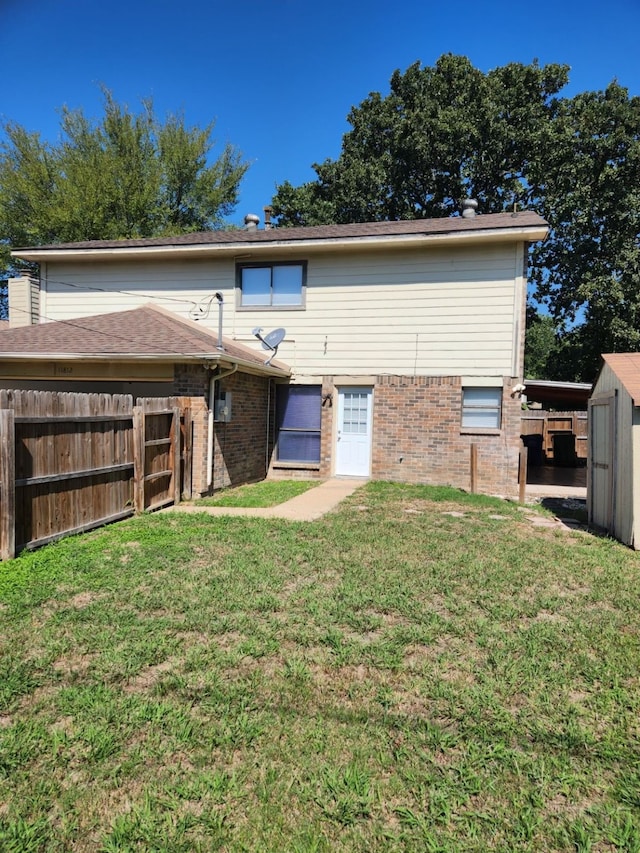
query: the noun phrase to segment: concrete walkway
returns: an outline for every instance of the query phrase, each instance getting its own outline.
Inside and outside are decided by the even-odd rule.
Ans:
[[[365,484],[367,480],[351,478],[332,478],[292,499],[274,507],[262,508],[249,508],[206,506],[191,504],[180,504],[169,507],[164,511],[179,512],[204,513],[215,516],[244,516],[286,519],[294,521],[312,521],[320,518],[333,509],[344,499],[352,494],[356,489]]]
[[[572,498],[578,500],[586,500],[587,487],[557,485],[549,484],[531,484],[527,483],[526,487],[525,498],[527,502],[548,498],[563,498],[567,499]]]

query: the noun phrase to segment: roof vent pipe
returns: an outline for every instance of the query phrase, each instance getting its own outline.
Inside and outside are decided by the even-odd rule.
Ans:
[[[270,205],[268,205],[263,207],[264,215],[264,224],[265,230],[269,230],[273,227],[271,221],[271,217],[273,214],[273,207]]]
[[[244,217],[245,228],[249,231],[253,231],[257,230],[258,224],[260,220],[258,216],[254,214],[250,213]]]
[[[477,215],[476,211],[478,207],[478,201],[472,198],[464,200],[462,204],[462,218],[473,218]]]

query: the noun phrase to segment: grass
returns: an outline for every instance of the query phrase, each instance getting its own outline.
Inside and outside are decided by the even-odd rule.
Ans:
[[[318,485],[320,481],[286,480],[266,480],[260,482],[222,490],[213,496],[200,499],[194,503],[203,506],[240,507],[270,507],[278,505],[299,495]]]
[[[295,851],[640,851],[640,592],[638,555],[605,538],[534,527],[515,505],[447,490],[374,483],[358,491],[330,516],[309,524],[198,514],[145,516],[55,544],[0,566],[0,850],[37,851]]]

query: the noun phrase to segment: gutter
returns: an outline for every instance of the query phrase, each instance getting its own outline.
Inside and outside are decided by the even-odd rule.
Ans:
[[[491,239],[497,242],[532,241],[544,240],[549,231],[548,225],[530,225],[455,231],[435,234],[384,235],[287,240],[261,241],[236,243],[181,245],[67,249],[51,249],[25,248],[12,251],[11,256],[19,259],[41,262],[52,260],[92,260],[98,257],[104,260],[117,260],[129,258],[148,258],[170,256],[221,256],[234,257],[252,252],[261,255],[282,253],[286,250],[295,254],[316,250],[348,250],[361,248],[387,250],[392,245],[407,247],[444,244],[451,242],[473,244]]]

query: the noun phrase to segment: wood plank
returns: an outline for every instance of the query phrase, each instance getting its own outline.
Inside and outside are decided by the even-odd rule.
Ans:
[[[133,508],[129,508],[109,517],[100,518],[74,528],[58,532],[48,537],[36,540],[32,540],[24,545],[24,550],[32,550],[60,539],[72,535],[76,535],[116,521],[122,520],[135,514]]]
[[[161,508],[168,505],[172,505],[174,502],[172,497],[166,497],[160,500],[155,501],[148,506],[147,509],[149,511],[153,511]]]
[[[525,445],[520,451],[519,462],[519,503],[524,505],[526,496],[527,463],[528,459],[528,449]]]
[[[477,489],[478,460],[477,451],[477,444],[473,443],[470,446],[470,493],[476,493]]]
[[[125,463],[76,471],[72,471],[56,474],[38,476],[20,479],[15,481],[16,486],[20,487],[67,481],[71,480],[96,476],[129,470],[133,470],[134,466],[133,463]]]
[[[183,410],[183,417],[181,422],[182,442],[182,468],[181,472],[182,488],[182,494],[185,500],[190,500],[192,496],[193,436],[193,422],[191,409],[188,407]]]
[[[2,409],[0,413],[0,560],[12,559],[16,552],[15,525],[16,513],[15,490],[15,435],[14,412],[10,409]]]
[[[152,447],[171,446],[173,439],[170,437],[166,438],[147,440],[145,442],[145,447]]]
[[[181,491],[180,472],[181,468],[180,441],[181,436],[180,423],[180,409],[177,405],[173,410],[173,414],[170,437],[172,440],[170,466],[173,470],[173,479],[170,488],[168,497],[171,496],[175,504],[180,503]]]
[[[164,478],[171,477],[174,473],[173,469],[168,469],[156,472],[144,475],[144,482],[154,482],[159,479]]]
[[[34,416],[19,416],[15,418],[16,423],[23,424],[42,424],[65,423],[79,423],[83,424],[100,423],[115,421],[126,421],[131,419],[131,414],[112,415],[95,415],[91,416],[79,415]]]

